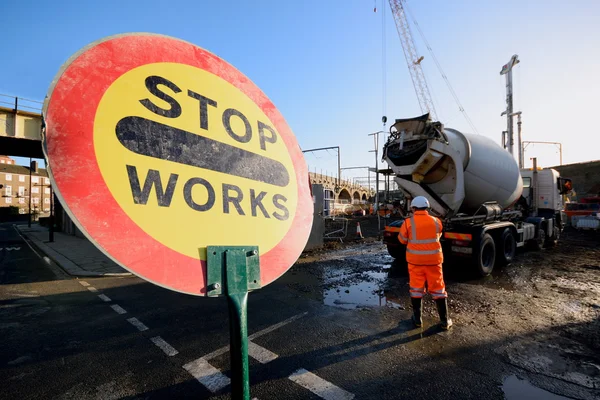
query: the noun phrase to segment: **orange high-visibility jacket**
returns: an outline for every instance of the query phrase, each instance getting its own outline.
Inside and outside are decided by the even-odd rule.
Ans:
[[[442,233],[443,226],[441,221],[436,217],[429,215],[427,211],[417,210],[411,218],[405,220],[400,229],[398,237],[400,242],[407,245],[406,255],[406,259],[408,263],[416,265],[440,265],[443,261],[443,255],[441,245],[439,241]]]

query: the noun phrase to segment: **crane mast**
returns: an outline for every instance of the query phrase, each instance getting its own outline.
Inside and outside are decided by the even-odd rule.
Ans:
[[[415,43],[408,22],[403,4],[403,0],[389,0],[389,2],[403,49],[420,107],[423,113],[429,113],[432,119],[437,120],[437,116],[434,107],[432,99],[421,65],[423,58],[418,56]]]

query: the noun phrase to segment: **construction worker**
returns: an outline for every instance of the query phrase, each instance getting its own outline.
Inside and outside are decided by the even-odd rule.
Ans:
[[[401,227],[398,237],[401,243],[407,245],[406,252],[406,260],[408,264],[410,293],[413,312],[412,319],[416,327],[422,327],[422,299],[427,289],[436,303],[442,329],[447,330],[452,326],[452,320],[448,318],[447,295],[444,282],[442,269],[443,257],[440,241],[443,226],[441,220],[428,214],[429,202],[424,196],[416,196],[410,204],[414,215],[405,220]]]

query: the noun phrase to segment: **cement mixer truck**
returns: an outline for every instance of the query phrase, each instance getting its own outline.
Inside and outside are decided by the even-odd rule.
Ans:
[[[490,275],[495,266],[511,263],[518,247],[544,248],[556,245],[566,220],[563,210],[563,195],[571,190],[571,180],[560,177],[558,171],[551,169],[520,169],[514,157],[492,140],[480,135],[469,135],[444,126],[439,122],[430,121],[429,113],[419,117],[408,119],[397,119],[390,129],[390,135],[383,149],[383,157],[393,172],[395,182],[406,197],[404,215],[410,215],[410,200],[417,196],[425,196],[430,202],[432,214],[442,219],[445,228],[441,240],[445,259],[464,258],[480,276]],[[402,223],[402,219],[389,224],[384,233],[384,241],[387,245],[389,253],[400,261],[404,259],[404,249],[397,239],[397,232]]]

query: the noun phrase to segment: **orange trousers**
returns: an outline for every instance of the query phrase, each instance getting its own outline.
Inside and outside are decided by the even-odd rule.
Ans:
[[[408,263],[410,296],[414,298],[422,298],[426,292],[430,293],[434,299],[446,298],[447,294],[445,288],[445,284],[443,278],[442,265],[416,265]]]

